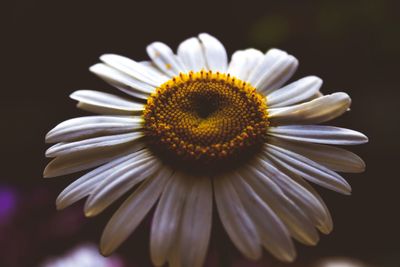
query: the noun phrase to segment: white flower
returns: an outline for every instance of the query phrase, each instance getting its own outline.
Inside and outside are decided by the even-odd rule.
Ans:
[[[318,261],[317,264],[313,265],[316,267],[366,267],[370,266],[358,260],[349,258],[336,257],[334,258],[328,258],[321,260]]]
[[[47,260],[40,266],[45,267],[123,267],[123,263],[119,258],[115,257],[106,258],[99,254],[98,251],[94,245],[82,245],[63,256],[58,258],[50,259]]]
[[[336,127],[315,125],[338,117],[350,108],[350,97],[342,92],[323,96],[319,90],[323,81],[316,76],[309,76],[282,87],[296,70],[298,63],[295,57],[277,49],[271,49],[265,54],[253,48],[235,52],[229,62],[224,46],[215,38],[204,33],[180,43],[176,54],[165,44],[156,41],[146,48],[151,61],[137,62],[119,55],[107,54],[100,57],[102,62],[89,69],[110,84],[131,96],[130,100],[118,96],[91,90],[78,90],[70,96],[78,102],[78,107],[101,115],[74,118],[61,123],[47,134],[46,142],[57,143],[46,151],[46,156],[55,157],[44,170],[44,177],[53,177],[94,168],[66,188],[57,199],[57,208],[62,209],[87,196],[85,214],[90,217],[98,214],[127,192],[133,191],[107,224],[100,242],[101,253],[110,255],[135,229],[153,206],[157,203],[152,224],[150,242],[151,258],[155,266],[161,266],[167,261],[172,266],[201,266],[206,254],[211,232],[213,199],[226,232],[239,251],[248,259],[257,260],[262,256],[262,246],[281,261],[292,261],[296,254],[291,237],[307,245],[315,245],[319,238],[318,231],[327,234],[332,230],[331,217],[322,199],[305,180],[344,194],[350,194],[351,187],[337,172],[362,172],[366,166],[358,156],[346,150],[327,145],[353,145],[367,142],[367,137],[356,131]]]

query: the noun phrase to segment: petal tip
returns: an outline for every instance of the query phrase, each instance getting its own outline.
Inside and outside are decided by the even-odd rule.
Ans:
[[[322,85],[323,81],[321,78],[315,75],[311,75],[304,78],[304,79],[311,82],[316,84],[317,85]]]
[[[102,247],[104,246],[100,245],[99,251],[101,255],[105,257],[108,257],[114,252],[110,250],[106,247]]]
[[[43,172],[43,178],[50,178],[54,177],[51,172],[52,171],[48,171],[50,170],[46,167]]]
[[[369,138],[364,134],[359,132],[360,136],[360,144],[364,144],[369,142]]]
[[[95,74],[99,73],[101,68],[103,68],[104,64],[102,63],[97,63],[89,67],[89,71]]]
[[[55,172],[54,174],[54,169],[52,169],[52,163],[54,162],[54,158],[53,160],[49,162],[43,171],[43,178],[51,178],[57,176]]]
[[[86,218],[90,218],[94,217],[100,213],[99,211],[93,208],[93,201],[92,203],[90,195],[86,202],[84,206],[84,215]]]
[[[84,216],[87,218],[91,218],[96,216],[98,214],[96,213],[95,212],[91,210],[86,210],[85,208],[84,212]]]
[[[326,235],[330,234],[333,230],[333,225],[331,224],[325,224],[318,227],[318,228],[320,232]]]
[[[79,96],[78,97],[79,93],[80,93],[84,90],[79,90],[72,92],[69,96],[70,98],[74,100],[79,101],[79,98],[78,100]]]
[[[294,249],[294,251],[286,253],[287,254],[283,255],[282,256],[280,259],[285,262],[290,263],[294,262],[297,257],[297,253]]]
[[[206,37],[212,36],[208,33],[204,32],[200,33],[198,35],[199,38]]]
[[[64,210],[62,209],[66,208],[66,205],[63,205],[63,203],[61,203],[58,201],[56,201],[56,205],[54,206],[56,206],[56,210],[59,211]]]
[[[50,144],[48,143],[53,143],[53,133],[54,132],[50,131],[45,135],[45,143]]]

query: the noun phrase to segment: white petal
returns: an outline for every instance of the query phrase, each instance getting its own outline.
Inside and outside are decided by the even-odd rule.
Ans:
[[[310,220],[296,204],[287,197],[277,185],[267,176],[253,167],[240,170],[239,174],[253,189],[257,194],[278,216],[286,226],[293,237],[304,244],[311,245],[315,245],[319,239],[318,234]]]
[[[90,90],[79,90],[71,94],[70,97],[71,98],[85,104],[90,106],[82,106],[92,108],[88,111],[96,111],[96,113],[112,115],[136,115],[141,114],[144,109],[144,104],[134,103],[121,97],[106,93]]]
[[[317,184],[324,187],[337,192],[348,195],[351,191],[350,185],[338,174],[315,162],[305,157],[291,151],[272,145],[268,144],[265,153],[276,162],[282,166],[290,171],[303,177],[308,180]]]
[[[166,74],[155,65],[153,61],[149,60],[144,60],[146,61],[140,61],[139,64],[146,68],[150,69],[150,71],[154,71],[158,73],[158,74],[162,76],[166,76]],[[165,77],[165,79],[169,79],[166,77]]]
[[[47,178],[68,174],[80,171],[98,166],[130,153],[132,153],[144,147],[144,143],[136,139],[131,142],[109,147],[98,147],[93,149],[89,149],[57,157],[50,162],[46,167],[43,174],[44,177]]]
[[[119,55],[111,54],[104,54],[99,58],[108,65],[138,80],[148,84],[152,86],[157,87],[161,84],[165,82],[166,77],[160,75],[156,72],[144,67],[137,62],[133,60]]]
[[[117,169],[123,168],[128,160],[134,157],[136,153],[135,153],[122,157],[118,158],[93,170],[77,179],[62,191],[57,198],[56,203],[57,209],[63,209],[87,196],[98,186],[100,182]]]
[[[256,68],[254,69],[249,77],[248,81],[254,86],[255,86],[268,69],[270,69],[273,65],[279,58],[283,58],[287,56],[287,53],[281,50],[277,49],[270,49],[263,57],[260,61]]]
[[[105,136],[97,137],[79,141],[64,143],[59,143],[51,147],[46,150],[46,157],[54,157],[63,156],[69,154],[77,153],[81,153],[88,150],[105,148],[105,149],[131,142],[138,139],[144,135],[140,132],[135,132],[133,133],[128,133],[116,135]]]
[[[289,125],[291,126],[286,126],[270,127],[268,130],[268,134],[281,138],[291,140],[316,143],[336,145],[353,145],[360,144],[368,142],[368,138],[363,134],[359,132],[353,130],[342,128],[330,126],[314,125]]]
[[[214,37],[206,33],[201,33],[198,37],[200,40],[202,45],[205,58],[208,69],[213,71],[226,72],[228,63],[227,55],[226,51],[222,43]]]
[[[149,154],[145,149],[141,151],[137,152],[135,157],[131,159],[122,167],[116,170],[106,177],[103,180],[90,195],[85,204],[84,210],[85,216],[90,217],[96,216],[133,187],[147,178],[155,174],[159,170],[160,166],[154,157]]]
[[[208,247],[210,237],[212,220],[212,189],[210,177],[192,177],[193,181],[192,188],[185,201],[179,235],[180,257],[181,266],[202,267],[204,262]]]
[[[102,63],[98,63],[90,67],[89,70],[104,80],[111,85],[128,94],[138,99],[145,100],[151,93],[155,91],[155,86],[150,85],[146,83],[136,79],[122,72]]]
[[[156,266],[162,266],[165,262],[172,251],[172,247],[176,244],[184,203],[184,201],[190,191],[190,185],[191,185],[183,174],[176,172],[166,186],[161,197],[153,218],[152,223],[150,239],[150,250],[152,262]]]
[[[231,179],[236,191],[246,210],[256,226],[262,243],[265,248],[281,261],[288,262],[293,261],[296,256],[295,247],[285,226],[268,204],[261,199],[255,190],[245,182],[245,178],[235,174]]]
[[[318,92],[322,85],[322,81],[320,78],[313,76],[308,76],[283,87],[271,93],[267,97],[267,103],[269,107],[280,107],[287,106],[299,103],[309,99]]]
[[[179,57],[186,67],[187,71],[193,70],[191,71],[197,72],[203,69],[207,68],[202,48],[201,44],[198,38],[192,37],[191,37],[180,44],[177,50],[178,57]]]
[[[259,259],[262,255],[261,246],[260,248],[261,240],[256,227],[244,208],[233,186],[229,181],[229,177],[222,176],[213,178],[215,198],[219,216],[224,227],[231,240],[239,251],[245,256],[250,259],[255,260]]]
[[[142,119],[139,117],[106,116],[105,116],[88,116],[84,117],[80,117],[67,120],[59,124],[50,131],[48,133],[45,138],[47,143],[53,143],[63,141],[70,141],[103,135],[107,135],[118,134],[128,132],[136,131],[142,128]]]
[[[136,228],[153,206],[159,197],[168,179],[172,174],[171,170],[164,168],[159,174],[145,180],[135,191],[135,192],[128,197],[112,217],[105,228],[100,242],[100,250],[103,255],[109,255],[124,241],[128,238],[128,237]]]
[[[256,68],[249,77],[249,81],[257,90],[266,95],[278,88],[288,80],[293,74],[297,68],[298,64],[297,59],[283,51],[278,49],[270,49],[265,55]]]
[[[259,171],[263,173],[278,185],[285,194],[307,215],[316,227],[325,227],[325,223],[329,220],[330,215],[326,212],[325,208],[315,196],[303,186],[296,182],[279,169],[275,167],[273,163],[265,157],[257,157],[258,164],[254,163],[253,167],[258,169]]]
[[[262,59],[264,54],[258,50],[250,48],[251,49],[242,50],[235,52],[232,56],[227,72],[236,77],[244,81],[247,81],[249,77],[252,72],[257,66]]]
[[[324,207],[325,213],[327,216],[325,219],[324,223],[320,226],[318,228],[321,232],[325,234],[329,234],[333,229],[333,223],[332,218],[328,209],[325,203],[322,198],[314,188],[307,182],[301,177],[293,173],[289,173],[290,177],[298,183],[300,184],[315,196],[323,207]]]
[[[315,124],[331,120],[343,114],[349,107],[351,103],[350,97],[345,93],[340,92],[329,95],[326,95],[308,102],[287,107],[279,108],[272,108],[268,109],[269,117],[273,125],[302,124]]]
[[[348,172],[363,172],[365,169],[365,163],[360,157],[353,153],[344,149],[330,146],[314,144],[310,143],[287,141],[281,139],[273,138],[269,138],[270,143],[294,152],[302,155],[330,169],[335,171]]]
[[[166,44],[159,42],[155,42],[147,46],[146,50],[148,55],[152,60],[157,67],[169,76],[171,77],[179,75],[179,73],[187,71],[181,61]]]

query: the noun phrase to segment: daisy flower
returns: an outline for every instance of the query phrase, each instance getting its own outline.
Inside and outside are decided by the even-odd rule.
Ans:
[[[151,61],[138,62],[116,54],[106,54],[99,57],[102,62],[91,67],[90,71],[130,96],[126,98],[98,91],[80,90],[71,94],[71,98],[78,101],[78,107],[99,115],[74,118],[60,123],[46,135],[47,143],[58,143],[46,150],[46,156],[54,158],[45,169],[43,177],[53,177],[91,169],[65,189],[56,200],[58,209],[62,209],[87,196],[84,211],[86,216],[91,217],[99,214],[119,198],[129,194],[105,227],[100,243],[101,254],[109,255],[126,240],[152,208],[156,205],[151,227],[150,242],[151,259],[155,266],[162,266],[166,261],[171,266],[198,267],[203,265],[210,237],[214,205],[224,228],[237,249],[248,259],[255,260],[261,258],[263,247],[280,260],[289,262],[294,260],[296,253],[292,238],[306,245],[315,245],[319,239],[318,230],[327,235],[332,229],[332,220],[325,204],[308,182],[345,194],[350,194],[350,185],[336,172],[362,172],[366,166],[358,156],[346,150],[329,145],[353,145],[367,142],[367,136],[352,130],[319,124],[338,117],[349,109],[351,100],[347,94],[342,92],[325,95],[320,94],[321,78],[309,76],[284,86],[299,65],[296,58],[278,49],[271,49],[264,54],[256,49],[241,50],[234,53],[229,61],[224,45],[211,35],[204,33],[181,42],[176,53],[162,42],[154,42],[146,48]]]

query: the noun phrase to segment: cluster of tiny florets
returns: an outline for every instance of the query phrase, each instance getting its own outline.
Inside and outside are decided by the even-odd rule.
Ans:
[[[236,156],[245,150],[264,141],[268,124],[268,120],[265,97],[261,96],[251,85],[227,74],[216,73],[209,71],[202,71],[194,73],[182,74],[177,76],[160,86],[148,99],[144,114],[144,128],[149,140],[158,148],[171,153],[183,159],[204,162],[210,162]]]

